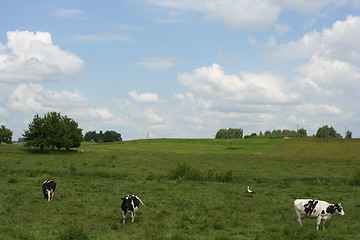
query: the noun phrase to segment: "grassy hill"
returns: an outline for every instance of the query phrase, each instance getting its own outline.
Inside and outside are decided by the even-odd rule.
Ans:
[[[211,139],[152,139],[106,144],[83,144],[80,149],[72,152],[58,151],[42,153],[24,148],[20,145],[0,145],[0,239],[360,239],[360,224],[358,220],[360,215],[360,186],[352,184],[360,177],[360,140],[328,139],[290,139],[286,140],[260,139],[215,140]],[[293,201],[297,198],[317,198],[333,203],[341,202],[346,213],[345,217],[335,216],[327,222],[327,231],[315,231],[316,219],[305,219],[303,229],[293,222]],[[134,223],[128,222],[123,225],[120,208],[121,198],[128,194],[136,194],[145,202],[146,208],[140,207]],[[52,179],[58,182],[54,200],[48,203],[43,196],[41,189],[42,182],[47,179]],[[258,193],[250,196],[245,192],[247,184]]]

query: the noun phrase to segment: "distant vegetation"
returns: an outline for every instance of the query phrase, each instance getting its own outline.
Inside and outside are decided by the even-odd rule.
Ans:
[[[311,137],[322,138],[342,138],[342,136],[338,133],[336,131],[333,127],[329,127],[326,125],[319,128],[316,135],[310,136],[307,135],[307,131],[305,129],[301,128],[296,131],[294,130],[286,130],[288,129],[281,130],[265,131],[263,134],[262,130],[259,134],[255,133],[251,133],[250,135],[245,135],[243,139],[258,138],[292,138],[296,137],[301,138]],[[243,130],[240,128],[236,129],[231,128],[227,129],[220,129],[216,134],[215,139],[243,138]],[[352,138],[352,132],[348,131],[347,130],[345,138]]]
[[[117,131],[107,131],[104,133],[100,130],[99,134],[95,131],[89,131],[85,134],[84,139],[87,142],[95,142],[99,143],[106,142],[115,142],[122,141],[122,139],[121,134],[116,132]]]

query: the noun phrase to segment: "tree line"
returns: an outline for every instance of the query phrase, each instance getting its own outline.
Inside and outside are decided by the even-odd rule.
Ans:
[[[61,114],[56,112],[50,112],[41,117],[37,114],[35,115],[33,120],[28,126],[28,130],[25,130],[22,140],[27,147],[33,147],[40,148],[40,150],[47,149],[60,149],[65,148],[67,151],[71,148],[76,148],[80,146],[82,141],[95,142],[99,143],[106,142],[113,142],[122,141],[121,134],[114,131],[99,132],[93,131],[89,131],[83,137],[82,133],[82,129],[78,127],[78,123],[72,119],[66,116],[61,116]],[[216,139],[225,139],[242,138],[246,139],[253,138],[274,138],[297,137],[305,138],[305,137],[328,138],[343,138],[332,126],[325,125],[318,129],[316,135],[308,136],[306,130],[301,128],[296,131],[286,129],[261,132],[259,134],[255,133],[243,136],[243,129],[239,128],[231,128],[218,130],[215,136]],[[3,125],[0,128],[0,143],[12,143],[12,134],[14,133]],[[352,132],[348,131],[345,134],[345,138],[352,138]]]
[[[107,142],[115,142],[122,141],[122,139],[121,134],[116,132],[117,131],[107,131],[104,133],[100,130],[99,134],[95,131],[88,131],[84,136],[84,140],[88,142],[94,142],[98,143]]]
[[[302,128],[296,130],[286,130],[288,129],[281,130],[265,131],[263,134],[262,130],[259,134],[255,133],[252,133],[248,135],[243,136],[243,129],[239,128],[235,128],[223,129],[218,130],[215,136],[215,139],[243,138],[245,139],[256,138],[285,138],[287,137],[292,138],[297,137],[304,138],[308,137],[319,138],[342,138],[342,135],[336,132],[336,130],[331,126],[325,125],[318,129],[316,134],[312,136],[308,136],[306,130]],[[352,138],[352,132],[348,131],[347,130],[345,138]]]

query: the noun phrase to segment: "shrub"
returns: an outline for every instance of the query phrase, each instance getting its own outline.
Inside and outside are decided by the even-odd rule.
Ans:
[[[182,180],[180,179],[186,180],[190,180],[197,181],[202,180],[202,175],[200,171],[198,169],[192,168],[185,163],[181,164],[177,164],[179,165],[173,170],[172,169],[168,175],[168,178],[172,180]]]
[[[232,172],[232,171],[221,172],[219,173],[217,172],[213,169],[208,170],[203,173],[199,170],[195,168],[193,168],[184,163],[180,164],[178,164],[178,165],[175,169],[171,170],[169,174],[168,175],[168,179],[173,180],[183,180],[200,181],[219,182],[233,182],[234,178]]]

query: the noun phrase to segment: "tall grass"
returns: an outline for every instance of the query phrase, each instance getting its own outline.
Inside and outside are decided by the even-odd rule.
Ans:
[[[358,220],[360,213],[360,186],[356,183],[360,166],[360,140],[292,140],[260,141],[253,140],[225,141],[202,139],[159,139],[117,143],[118,144],[95,144],[81,146],[82,152],[66,152],[59,151],[43,153],[30,152],[18,145],[0,145],[0,239],[268,239],[360,239],[360,224]],[[294,198],[316,198],[335,203],[341,202],[346,213],[345,217],[335,216],[327,222],[327,231],[315,231],[316,220],[304,219],[302,228],[293,222],[293,202]],[[134,223],[123,224],[120,208],[121,198],[128,194],[136,194],[145,202],[146,208],[139,207]],[[56,181],[57,187],[53,201],[49,202],[44,199],[41,188],[42,182],[48,178]],[[247,184],[257,193],[253,195],[247,194],[246,189]],[[227,177],[232,181],[221,180]]]

